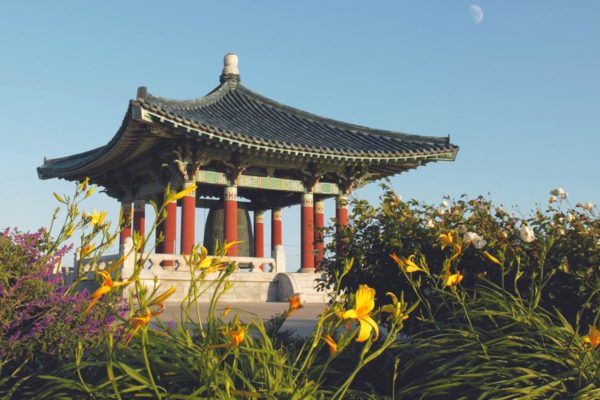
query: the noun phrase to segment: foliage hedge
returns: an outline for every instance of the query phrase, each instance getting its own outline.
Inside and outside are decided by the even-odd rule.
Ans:
[[[462,253],[456,257],[456,266],[464,276],[461,285],[469,290],[484,280],[492,282],[513,295],[521,294],[524,298],[539,291],[539,305],[548,310],[558,310],[572,324],[585,327],[593,323],[600,309],[600,223],[597,208],[588,203],[571,207],[562,188],[554,190],[545,209],[537,208],[531,216],[516,215],[482,197],[471,199],[445,200],[439,205],[429,205],[415,200],[403,201],[386,185],[378,206],[373,206],[364,200],[353,200],[349,225],[340,238],[331,227],[327,234],[335,239],[330,243],[331,256],[321,265],[327,275],[322,285],[332,288],[336,273],[343,269],[343,264],[335,257],[341,243],[345,256],[354,258],[355,268],[344,282],[342,289],[352,291],[365,282],[380,294],[404,291],[409,302],[417,300],[400,268],[389,256],[393,253],[404,259],[415,254],[415,262],[427,262],[433,275],[441,277],[445,258],[449,256],[449,248],[442,250],[439,235],[451,232],[455,242],[462,245]],[[465,241],[473,232],[486,242],[481,248]],[[536,238],[530,243],[521,238],[523,227],[531,228]],[[502,265],[492,262],[485,252],[499,260]]]

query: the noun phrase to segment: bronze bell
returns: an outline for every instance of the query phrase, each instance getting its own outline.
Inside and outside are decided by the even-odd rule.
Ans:
[[[237,256],[250,257],[254,257],[254,244],[252,225],[248,205],[243,203],[238,203],[237,216],[237,240],[242,242],[237,245]],[[214,247],[217,241],[221,245],[223,244],[224,232],[224,206],[222,202],[219,202],[210,207],[206,222],[204,236],[204,245],[210,254],[214,254]]]

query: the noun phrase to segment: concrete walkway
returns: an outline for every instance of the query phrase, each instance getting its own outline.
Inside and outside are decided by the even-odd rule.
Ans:
[[[219,302],[217,306],[217,313],[222,313],[227,306],[233,307],[228,316],[232,319],[237,313],[242,321],[248,321],[259,318],[265,321],[269,319],[274,315],[282,312],[288,309],[289,304],[285,302],[240,303]],[[303,308],[299,309],[290,316],[283,325],[282,330],[291,330],[296,334],[304,337],[309,335],[312,331],[319,316],[325,309],[328,304],[322,303],[305,303]],[[164,322],[173,321],[177,322],[181,320],[180,302],[165,302],[166,310],[157,317]],[[209,303],[198,302],[201,318],[205,318],[208,313]],[[196,321],[196,314],[195,307],[192,307],[189,313],[193,320]]]

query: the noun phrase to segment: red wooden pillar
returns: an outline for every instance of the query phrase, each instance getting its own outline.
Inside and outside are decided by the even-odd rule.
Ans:
[[[348,200],[346,195],[341,195],[336,198],[336,215],[338,231],[337,232],[337,259],[342,260],[346,257],[345,244],[347,244],[348,239],[343,232],[343,228],[347,227],[348,223]]]
[[[325,247],[323,242],[324,234],[323,230],[324,228],[324,200],[320,200],[315,203],[315,210],[314,219],[315,231],[314,235],[315,239],[315,245],[316,251],[314,257],[314,265],[318,270],[320,265],[324,258],[324,251]]]
[[[337,223],[341,226],[346,227],[348,224],[348,199],[346,195],[341,195],[336,198],[336,215]]]
[[[122,247],[126,238],[131,237],[132,233],[131,225],[132,223],[132,217],[131,213],[132,209],[130,202],[123,202],[121,205],[121,210],[120,233],[120,246]]]
[[[276,246],[283,246],[282,235],[282,220],[281,215],[282,211],[281,208],[274,208],[271,213],[272,218],[271,229],[271,249],[274,250]]]
[[[224,190],[224,238],[226,243],[237,241],[237,186],[227,186]],[[229,256],[237,256],[237,246],[231,246],[226,254]]]
[[[195,223],[196,201],[196,192],[194,191],[181,199],[181,232],[180,253],[186,255],[191,254],[192,248],[195,242]],[[186,182],[184,185],[184,189],[193,184],[193,182]]]
[[[314,272],[314,222],[313,199],[313,193],[302,193],[301,216],[301,267],[300,272]]]
[[[255,257],[259,257],[260,258],[264,257],[264,216],[262,210],[258,210],[254,212],[254,253]],[[260,267],[262,271],[263,267],[262,263]]]
[[[177,202],[171,202],[165,206],[166,215],[162,225],[162,229],[164,240],[160,247],[160,251],[165,254],[175,254],[176,245],[177,211]],[[174,264],[173,261],[163,261],[163,267],[171,270]]]
[[[135,232],[139,235],[141,240],[140,244],[140,248],[144,247],[143,246],[145,234],[145,200],[136,200],[134,203],[133,228],[134,232]]]

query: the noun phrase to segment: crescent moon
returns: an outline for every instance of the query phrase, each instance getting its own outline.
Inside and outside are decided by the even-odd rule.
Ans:
[[[478,5],[476,4],[472,4],[470,5],[469,6],[469,12],[471,16],[473,21],[475,24],[479,24],[483,21],[484,17],[484,12],[482,8]]]

